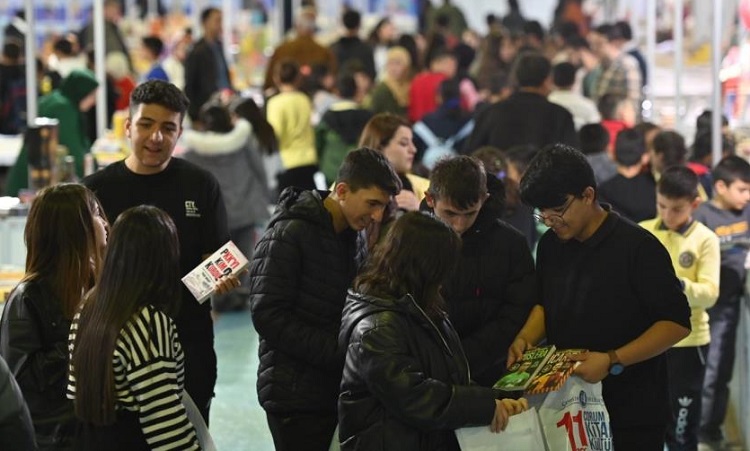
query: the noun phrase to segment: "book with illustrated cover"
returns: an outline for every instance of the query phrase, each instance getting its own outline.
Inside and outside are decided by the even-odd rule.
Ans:
[[[521,358],[517,361],[509,368],[509,372],[496,382],[493,388],[508,391],[525,390],[534,377],[542,368],[545,363],[556,350],[555,345],[548,345],[529,349],[523,354]]]
[[[529,394],[543,393],[556,390],[566,381],[578,363],[569,360],[569,356],[586,351],[578,349],[557,350],[554,344],[530,349],[525,352],[522,357],[509,368],[509,372],[496,382],[493,388],[508,391],[517,391],[522,390]]]
[[[571,355],[578,354],[587,351],[583,349],[566,349],[564,350],[556,350],[550,357],[526,388],[526,394],[534,394],[545,393],[558,390],[571,375],[580,362],[568,360]]]
[[[248,260],[232,241],[229,241],[181,279],[182,281],[197,300],[201,304],[213,294],[216,284],[220,279],[229,275],[236,274],[245,269],[249,264]]]

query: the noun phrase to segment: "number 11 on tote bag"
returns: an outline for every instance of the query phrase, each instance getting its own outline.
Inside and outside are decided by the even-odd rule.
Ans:
[[[609,416],[601,394],[601,383],[593,384],[588,383],[577,377],[571,377],[562,388],[547,395],[538,412],[547,444],[547,449],[557,451],[613,451]]]

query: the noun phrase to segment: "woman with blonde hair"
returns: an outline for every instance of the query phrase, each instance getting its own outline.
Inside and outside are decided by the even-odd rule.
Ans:
[[[366,105],[374,114],[383,113],[392,113],[406,117],[409,101],[409,93],[411,86],[412,70],[411,72],[412,61],[409,53],[405,48],[398,46],[389,48],[386,55],[385,71],[380,82],[375,87],[372,92],[369,100]]]
[[[94,284],[106,242],[108,225],[99,202],[90,190],[79,184],[61,184],[41,190],[32,204],[25,228],[26,257],[25,276],[12,292],[0,319],[0,354],[6,361],[22,392],[28,406],[34,426],[37,444],[40,449],[68,450],[73,448],[73,440],[77,426],[72,403],[66,397],[68,360],[67,343],[69,329],[77,308],[84,295]]]
[[[374,116],[366,125],[360,137],[359,146],[372,148],[380,152],[387,158],[402,181],[403,189],[395,198],[398,208],[402,210],[411,211],[417,210],[429,186],[429,180],[411,173],[416,152],[416,148],[413,142],[413,133],[410,125],[404,117],[389,113],[382,113]]]

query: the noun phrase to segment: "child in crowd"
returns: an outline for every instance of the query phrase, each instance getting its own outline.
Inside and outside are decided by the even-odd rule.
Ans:
[[[700,441],[712,445],[719,445],[723,439],[721,428],[726,416],[729,397],[729,383],[732,377],[735,355],[735,347],[740,308],[746,274],[746,261],[750,239],[750,210],[747,206],[750,199],[750,164],[738,156],[729,156],[720,161],[712,171],[714,190],[712,201],[701,204],[693,216],[716,233],[720,239],[721,261],[719,296],[715,305],[708,310],[711,337],[706,364],[706,372],[703,386],[702,411],[699,436]]]
[[[631,220],[637,222],[656,217],[655,201],[655,184],[652,174],[642,172],[643,165],[648,158],[641,135],[633,129],[627,129],[619,133],[615,146],[615,159],[618,174],[601,185],[599,189],[599,198],[601,202],[609,203],[614,211]]]
[[[272,125],[278,141],[280,154],[284,170],[278,177],[278,187],[280,194],[286,187],[295,186],[305,189],[315,188],[313,176],[317,170],[317,155],[315,147],[315,141],[314,130],[311,124],[312,106],[309,97],[299,90],[300,76],[300,68],[296,62],[289,60],[280,63],[273,78],[280,93],[268,99],[266,107],[268,122]]]
[[[693,213],[700,203],[698,195],[698,176],[685,166],[673,166],[663,172],[656,191],[658,217],[642,222],[641,226],[655,235],[669,252],[675,272],[680,280],[691,308],[691,333],[667,352],[667,368],[670,386],[671,420],[667,429],[667,446],[670,451],[697,449],[701,406],[701,395],[705,370],[705,359],[710,340],[708,309],[714,305],[719,294],[720,253],[719,240],[715,233],[703,224],[693,219]]]
[[[609,132],[599,123],[589,123],[582,126],[578,132],[581,149],[592,167],[598,185],[600,185],[618,174],[617,167],[610,153],[606,152],[609,145]]]

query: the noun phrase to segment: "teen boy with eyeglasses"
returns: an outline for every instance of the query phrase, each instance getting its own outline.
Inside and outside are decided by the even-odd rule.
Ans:
[[[523,351],[545,339],[560,348],[584,348],[590,351],[573,357],[581,362],[575,373],[588,382],[602,382],[603,396],[609,412],[614,450],[663,450],[669,410],[665,351],[690,333],[689,307],[666,250],[653,235],[598,203],[594,174],[584,155],[572,147],[557,143],[542,150],[531,163],[521,182],[521,198],[528,204],[539,209],[538,218],[551,228],[540,240],[537,255],[537,275],[539,282],[539,304],[535,306],[509,351],[509,363],[518,358]]]

